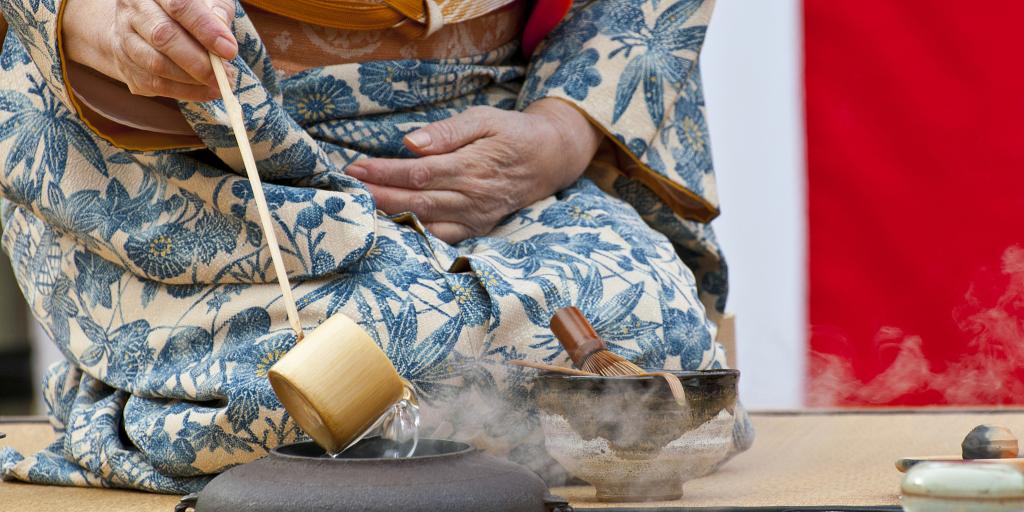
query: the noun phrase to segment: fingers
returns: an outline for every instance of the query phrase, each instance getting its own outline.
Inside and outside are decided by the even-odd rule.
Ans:
[[[471,237],[480,235],[487,231],[494,223],[485,221],[472,205],[470,199],[456,192],[444,191],[418,191],[366,184],[366,186],[376,200],[377,208],[389,214],[395,214],[410,211],[416,214],[431,233],[450,244],[454,244]]]
[[[377,208],[389,214],[395,214],[405,212],[414,212],[422,222],[455,221],[465,221],[473,211],[471,201],[465,196],[457,192],[449,191],[421,191],[366,184],[367,188],[375,199]]]
[[[180,25],[157,5],[149,4],[144,4],[139,14],[131,18],[132,27],[138,35],[157,51],[166,56],[183,69],[193,78],[197,81],[204,84],[213,84],[215,79],[211,65],[205,49]]]
[[[462,224],[450,222],[436,222],[425,225],[426,229],[435,236],[449,244],[453,245],[476,235],[470,227]]]
[[[200,102],[210,101],[220,97],[219,91],[204,85],[190,85],[161,78],[151,81],[151,87],[153,91],[153,95],[167,97],[185,101]]]
[[[169,80],[191,85],[201,85],[202,83],[197,80],[166,56],[157,51],[137,34],[133,33],[126,34],[122,46],[123,53],[140,69],[146,70],[150,73]]]
[[[160,7],[206,49],[225,59],[233,59],[237,53],[237,43],[230,29],[230,22],[233,17],[234,9],[234,1],[222,0],[156,0]]]
[[[151,47],[136,34],[134,38],[128,37],[121,41],[118,52],[125,57],[119,60],[118,65],[120,72],[131,93],[142,96],[161,96],[190,101],[208,101],[220,95],[212,86],[198,83],[187,73],[179,69],[176,72],[174,63],[167,64],[168,59]]]
[[[443,190],[452,188],[455,184],[454,179],[458,174],[458,161],[454,155],[441,155],[416,158],[400,159],[373,158],[361,160],[346,168],[346,173],[353,177],[367,183],[408,189],[425,190]]]
[[[483,137],[494,135],[500,125],[502,119],[508,112],[492,107],[479,106],[468,109],[447,119],[435,122],[408,134],[404,140],[407,147],[414,152],[421,155],[434,155],[452,152]]]
[[[219,97],[219,92],[205,85],[191,85],[178,82],[147,73],[140,69],[134,73],[137,77],[130,78],[127,84],[131,94],[142,96],[161,96],[185,101],[202,102],[213,100]]]

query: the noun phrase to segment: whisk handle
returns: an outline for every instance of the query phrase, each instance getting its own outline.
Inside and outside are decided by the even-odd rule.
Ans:
[[[583,314],[577,307],[569,306],[556,310],[550,322],[550,327],[555,336],[569,355],[575,365],[579,367],[594,352],[607,349],[605,342],[601,339]]]

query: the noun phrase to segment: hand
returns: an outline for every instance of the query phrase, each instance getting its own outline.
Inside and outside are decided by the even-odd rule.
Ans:
[[[596,152],[603,135],[583,115],[570,105],[557,99],[541,99],[522,112],[507,111],[489,107],[473,107],[448,119],[433,123],[406,136],[405,145],[421,157],[411,159],[367,159],[356,162],[346,169],[348,174],[363,181],[375,198],[378,208],[388,213],[414,212],[432,233],[450,243],[489,233],[505,216],[548,196],[572,184],[581,176]]]
[[[62,30],[65,51],[69,59],[87,66],[126,84],[133,94],[145,96],[164,96],[183,100],[204,101],[219,97],[207,51],[211,51],[225,59],[234,58],[239,48],[229,26],[235,7],[233,0],[68,0]]]

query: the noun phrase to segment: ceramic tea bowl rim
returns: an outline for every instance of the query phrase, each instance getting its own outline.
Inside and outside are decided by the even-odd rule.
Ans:
[[[342,457],[336,458],[321,456],[314,457],[285,453],[280,450],[303,445],[312,445],[323,451],[313,440],[302,441],[280,445],[270,450],[270,455],[281,458],[308,461],[310,460],[349,464],[356,463],[378,463],[385,462],[392,463],[425,461],[443,458],[463,457],[479,450],[469,443],[443,439],[421,438],[419,442],[434,442],[438,441],[457,445],[459,449],[451,452],[426,455],[415,455],[410,457],[396,458],[377,457],[371,458],[346,458]],[[369,441],[378,438],[372,437],[364,441]]]
[[[573,375],[552,371],[542,371],[538,378],[554,380],[585,381],[629,381],[633,380],[640,381],[655,379],[663,379],[663,375],[636,375],[614,376],[590,375]],[[681,370],[643,369],[649,372],[666,373],[673,375],[684,381],[705,378],[740,376],[740,370],[736,369]]]

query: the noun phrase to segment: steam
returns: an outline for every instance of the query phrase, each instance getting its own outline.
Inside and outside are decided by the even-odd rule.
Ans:
[[[478,361],[462,361],[455,371],[467,381],[463,385],[450,388],[444,396],[435,398],[428,393],[421,397],[420,408],[423,420],[420,436],[466,442],[493,455],[511,460],[532,470],[539,475],[550,485],[561,485],[569,478],[563,468],[547,454],[544,445],[544,436],[534,407],[535,391],[531,381],[538,373],[533,370],[508,367],[501,363]],[[508,388],[497,386],[498,381],[508,383]],[[481,375],[491,376],[481,379]]]
[[[811,406],[829,406],[845,402],[884,404],[911,393],[931,393],[947,404],[1016,403],[1024,396],[1024,381],[1020,377],[1024,367],[1024,248],[1012,246],[1002,254],[1001,271],[1008,283],[997,298],[976,283],[967,290],[964,304],[953,311],[953,317],[959,328],[971,338],[967,346],[972,351],[941,370],[933,370],[922,349],[923,340],[919,336],[909,335],[897,327],[883,327],[874,339],[879,351],[896,350],[896,356],[888,368],[867,382],[857,378],[849,361],[831,354],[811,353],[807,403]]]
[[[602,494],[613,496],[659,496],[676,491],[683,481],[708,474],[726,461],[733,447],[733,431],[737,413],[733,405],[734,395],[709,386],[707,390],[689,390],[691,402],[679,405],[662,378],[588,386],[572,386],[560,381],[544,386],[535,370],[476,360],[461,365],[459,373],[467,376],[467,382],[481,382],[470,375],[496,375],[487,382],[506,382],[508,387],[489,385],[468,385],[451,388],[443,400],[421,400],[423,423],[420,436],[465,441],[495,456],[510,460],[533,470],[551,487],[586,481],[595,485]]]

